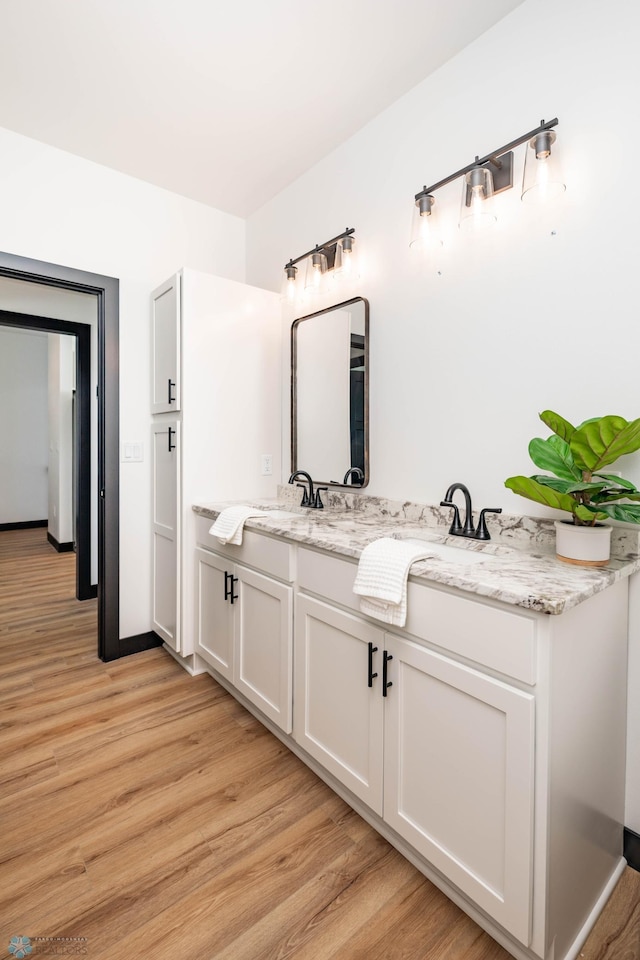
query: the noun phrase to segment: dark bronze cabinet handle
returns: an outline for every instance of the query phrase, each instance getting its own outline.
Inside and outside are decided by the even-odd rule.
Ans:
[[[177,432],[170,427],[168,429],[168,452],[172,452],[175,449],[176,445],[175,443],[172,443],[172,435]]]
[[[383,670],[382,693],[383,697],[387,697],[387,689],[394,684],[388,680],[388,664],[394,657],[385,650],[383,653]]]
[[[372,688],[373,684],[373,679],[377,677],[378,673],[373,671],[373,654],[378,651],[378,647],[374,646],[372,642],[368,642],[368,687]]]
[[[168,381],[168,404],[175,402],[175,398],[172,394],[172,390],[177,384],[169,378]]]
[[[225,571],[225,587],[224,600],[229,600],[232,605],[239,595],[234,593],[234,584],[238,582],[238,578],[233,576],[233,574]]]

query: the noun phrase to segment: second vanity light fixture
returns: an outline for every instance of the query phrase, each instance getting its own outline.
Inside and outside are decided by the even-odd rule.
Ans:
[[[426,247],[441,243],[434,194],[437,190],[458,179],[462,179],[462,192],[459,225],[462,230],[474,232],[496,221],[493,196],[513,186],[513,149],[527,142],[521,198],[525,200],[545,200],[564,191],[565,185],[552,147],[557,137],[554,129],[558,124],[558,117],[546,123],[543,119],[539,126],[481,158],[477,156],[472,163],[417,193],[414,199],[414,212],[410,245],[417,243]]]
[[[356,277],[356,269],[354,261],[355,235],[355,228],[347,228],[344,232],[297,257],[291,259],[285,264],[282,288],[282,298],[292,302],[299,298],[302,292],[307,299],[326,292],[328,279],[347,282]],[[304,277],[300,276],[304,265]]]

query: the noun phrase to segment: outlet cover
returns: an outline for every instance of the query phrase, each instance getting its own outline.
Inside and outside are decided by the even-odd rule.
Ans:
[[[271,476],[273,472],[273,459],[271,454],[261,454],[261,475],[266,476]]]

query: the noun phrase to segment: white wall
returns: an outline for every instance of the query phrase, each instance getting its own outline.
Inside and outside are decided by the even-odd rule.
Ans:
[[[120,565],[120,635],[124,637],[149,631],[150,566],[149,393],[149,294],[162,280],[184,265],[237,280],[244,280],[245,226],[242,220],[0,128],[0,250],[120,278],[120,429],[122,442],[143,441],[146,461],[122,466],[120,504],[121,542]]]
[[[75,363],[75,337],[56,334],[48,334],[48,446],[49,450],[48,489],[48,531],[59,544],[67,544],[74,541],[73,500],[73,399]]]
[[[3,419],[3,436],[0,445],[0,523],[10,523],[46,520],[48,511],[47,494],[48,480],[47,359],[47,335],[0,326],[0,402],[5,412]]]
[[[532,436],[548,434],[536,415],[548,407],[575,421],[606,413],[640,417],[638,358],[638,229],[632,189],[640,143],[636,98],[640,83],[640,6],[633,0],[618,0],[605,7],[596,0],[529,0],[247,220],[247,281],[277,290],[285,260],[352,225],[366,262],[359,292],[371,303],[370,494],[437,503],[453,480],[468,483],[476,506],[501,506],[510,513],[546,513],[503,488],[508,475],[534,472],[526,448]],[[453,223],[437,265],[422,270],[407,249],[414,193],[553,116],[559,116],[557,148],[562,147],[568,188],[563,201],[546,216],[521,203],[517,188],[497,198],[502,216],[492,237],[482,240],[458,236],[459,183],[436,194],[437,202]],[[640,782],[629,779],[627,824],[640,832]],[[632,696],[640,690],[640,624],[633,622]],[[640,717],[629,730],[630,764],[639,767]],[[629,478],[640,483],[640,454],[622,465]],[[516,181],[522,176],[522,147],[516,155]]]

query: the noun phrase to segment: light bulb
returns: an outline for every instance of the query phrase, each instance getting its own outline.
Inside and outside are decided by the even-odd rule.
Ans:
[[[433,247],[442,245],[434,198],[428,194],[422,194],[415,200],[410,245],[426,251]]]
[[[493,206],[493,178],[489,169],[479,166],[470,170],[464,177],[459,227],[470,232],[475,232],[497,222]]]
[[[556,133],[552,130],[546,130],[538,134],[529,141],[526,149],[521,200],[542,204],[562,194],[566,188],[556,149],[552,150],[552,146],[556,140]]]

